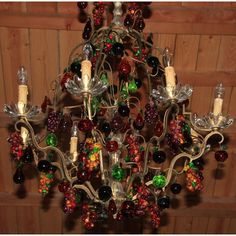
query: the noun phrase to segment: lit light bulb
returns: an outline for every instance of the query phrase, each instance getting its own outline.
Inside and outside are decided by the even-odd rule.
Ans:
[[[173,92],[175,88],[176,84],[176,76],[174,68],[172,65],[173,63],[173,54],[171,53],[169,48],[165,48],[163,54],[163,64],[165,67],[165,71],[166,85],[166,89],[171,99],[173,96]]]
[[[217,116],[221,114],[222,112],[223,101],[225,89],[222,84],[223,83],[221,83],[217,85],[215,89],[215,96],[213,108],[213,112],[214,116]]]
[[[70,148],[70,154],[71,154],[73,158],[72,157],[72,161],[76,161],[77,155],[78,153],[77,152],[78,136],[78,127],[77,123],[74,123],[71,130]]]
[[[22,67],[24,66],[20,67],[17,74],[18,78],[18,85],[19,83],[18,90],[18,107],[20,114],[23,114],[24,112],[24,108],[27,103],[28,88],[27,85],[27,73],[24,67]]]
[[[93,53],[92,46],[89,44],[85,44],[84,48],[83,49],[84,59],[81,64],[82,79],[84,90],[87,91],[89,90],[89,84],[91,77],[91,69],[92,65],[90,59]]]

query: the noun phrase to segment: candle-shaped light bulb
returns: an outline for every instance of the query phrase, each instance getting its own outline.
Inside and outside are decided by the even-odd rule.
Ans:
[[[27,103],[28,88],[27,85],[27,73],[24,67],[22,67],[24,66],[20,67],[17,74],[18,78],[18,85],[19,83],[18,90],[18,108],[20,113],[23,114],[24,112],[24,108]]]
[[[93,50],[91,44],[88,43],[84,45],[83,50],[83,60],[90,60],[93,54]]]
[[[173,97],[173,92],[175,88],[176,84],[176,76],[174,68],[172,65],[173,63],[173,54],[171,53],[169,48],[165,48],[163,54],[163,64],[165,68],[166,87],[168,93],[171,98]]]
[[[222,84],[223,83],[221,83],[217,85],[215,89],[215,96],[213,110],[213,114],[216,116],[220,115],[222,111],[223,101],[225,89]]]
[[[173,52],[172,54],[170,50],[167,46],[164,50],[163,55],[163,63],[164,67],[174,66],[173,65]]]
[[[90,59],[91,58],[93,53],[92,46],[89,44],[85,44],[84,48],[83,49],[83,62],[82,60],[81,64],[82,80],[84,89],[85,91],[89,90],[89,84],[91,77],[91,69],[92,65]]]
[[[71,154],[73,158],[71,159],[74,161],[76,161],[77,155],[78,153],[77,152],[78,136],[78,124],[76,123],[74,123],[71,130],[70,148],[70,154]]]

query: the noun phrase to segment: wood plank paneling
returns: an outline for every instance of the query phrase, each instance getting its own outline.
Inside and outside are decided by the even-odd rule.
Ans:
[[[31,54],[32,84],[33,90],[31,90],[32,99],[31,100],[33,104],[37,105],[41,105],[45,95],[51,95],[52,91],[52,82],[56,79],[59,72],[59,60],[57,31],[51,30],[30,30],[30,43],[31,47],[30,50]],[[37,91],[34,89],[37,88]]]
[[[216,218],[210,218],[208,223],[207,232],[209,234],[214,234],[227,233],[229,227],[230,221],[230,219],[228,218],[220,218],[214,217]]]
[[[219,36],[203,35],[200,37],[200,41],[198,50],[197,67],[197,71],[215,71],[217,63],[219,46],[221,37]]]
[[[177,217],[176,219],[174,231],[177,234],[183,234],[191,232],[193,218],[191,217]]]
[[[39,208],[37,207],[29,207],[23,206],[25,207],[19,206],[17,208],[17,219],[18,233],[23,234],[38,234],[42,232],[40,232],[39,215]]]
[[[217,68],[218,71],[235,71],[236,69],[236,63],[235,65],[236,57],[236,36],[223,36],[222,35],[220,48],[218,61]],[[227,52],[229,53],[226,53]]]
[[[236,218],[231,218],[227,233],[230,234],[235,234],[236,232]]]
[[[208,217],[201,216],[203,217],[193,217],[192,223],[192,227],[190,232],[194,234],[202,234],[206,233],[208,222]]]
[[[12,193],[14,188],[13,187],[13,182],[12,178],[13,174],[12,167],[12,159],[10,155],[9,146],[7,142],[8,134],[8,130],[5,128],[0,128],[0,135],[1,137],[0,142],[0,146],[2,147],[0,150],[0,177],[1,181],[0,188],[0,192],[3,192]]]
[[[82,32],[63,31],[60,31],[59,36],[59,40],[60,44],[59,48],[60,52],[60,71],[62,71],[68,66],[68,62],[69,56],[73,48],[76,48],[74,47],[82,42]],[[83,51],[81,46],[79,50]]]
[[[63,213],[61,209],[57,207],[51,207],[50,205],[50,201],[53,201],[53,199],[50,199],[49,203],[44,206],[46,208],[41,208],[40,211],[39,219],[41,232],[39,233],[46,234],[60,234],[62,231],[62,226],[63,228],[62,221],[62,215]],[[53,224],[52,222],[53,219]]]
[[[17,223],[16,208],[11,206],[1,206],[0,209],[0,233],[3,234],[15,234],[19,231],[17,231],[18,226]]]
[[[176,41],[176,45],[174,59],[174,64],[175,68],[181,70],[190,71],[195,70],[196,65],[197,55],[199,43],[200,36],[198,35],[177,35]]]
[[[18,68],[22,65],[24,65],[26,69],[30,67],[29,49],[29,45],[28,30],[26,29],[18,29],[10,28],[12,29],[4,28],[0,28],[1,53],[4,79],[7,83],[5,84],[6,98],[6,103],[10,103],[13,101],[17,101],[18,92],[17,75]],[[30,77],[30,70],[27,71]],[[29,84],[30,86],[30,81]]]
[[[44,14],[56,14],[57,12],[57,3],[55,2],[28,2],[27,5],[27,13]]]

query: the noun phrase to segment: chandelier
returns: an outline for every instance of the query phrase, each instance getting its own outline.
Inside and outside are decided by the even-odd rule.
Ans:
[[[179,194],[184,186],[189,192],[200,191],[203,187],[202,163],[206,153],[214,151],[217,162],[224,162],[228,156],[223,144],[224,138],[222,131],[233,123],[233,118],[222,114],[224,88],[222,84],[216,85],[214,103],[210,112],[202,117],[187,111],[188,101],[194,91],[190,85],[181,85],[181,79],[177,80],[173,64],[173,55],[169,48],[161,49],[153,45],[152,34],[144,36],[143,31],[145,25],[143,13],[149,8],[149,3],[126,3],[127,7],[124,15],[121,3],[94,3],[93,16],[87,17],[85,10],[88,4],[81,1],[78,5],[80,12],[80,17],[83,21],[87,18],[83,33],[84,42],[76,46],[70,53],[68,65],[55,82],[53,90],[54,94],[52,98],[46,96],[40,108],[30,104],[28,100],[27,71],[21,66],[17,74],[19,86],[18,100],[16,104],[4,105],[4,112],[14,119],[15,132],[11,133],[8,139],[13,160],[16,162],[16,171],[12,178],[17,185],[24,182],[24,165],[30,165],[39,171],[39,191],[44,198],[54,185],[58,185],[58,189],[64,196],[63,211],[67,214],[81,210],[81,219],[87,229],[93,228],[96,222],[111,217],[118,221],[128,218],[149,216],[154,229],[159,227],[162,211],[170,206],[170,194]],[[102,27],[103,15],[106,8],[113,6],[113,19],[110,25]],[[178,181],[181,176],[185,176],[185,184]]]

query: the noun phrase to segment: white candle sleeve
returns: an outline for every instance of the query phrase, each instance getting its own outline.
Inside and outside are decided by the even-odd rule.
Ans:
[[[25,127],[21,127],[21,136],[23,140],[23,144],[26,144],[28,136],[28,131]]]
[[[18,90],[19,88],[18,93],[18,102],[22,102],[23,104],[27,104],[27,101],[28,89],[27,85],[19,85]]]
[[[83,60],[81,64],[82,80],[86,74],[89,78],[90,80],[91,78],[91,69],[92,65],[90,61],[88,60]]]
[[[70,153],[72,154],[78,151],[77,150],[78,137],[71,137],[70,144]]]
[[[174,67],[170,66],[166,67],[165,66],[165,71],[166,83],[166,87],[175,87],[176,85],[176,80],[175,76],[176,76],[174,69]]]
[[[215,98],[214,103],[213,112],[214,116],[217,116],[218,115],[222,112],[223,100],[222,98]]]

